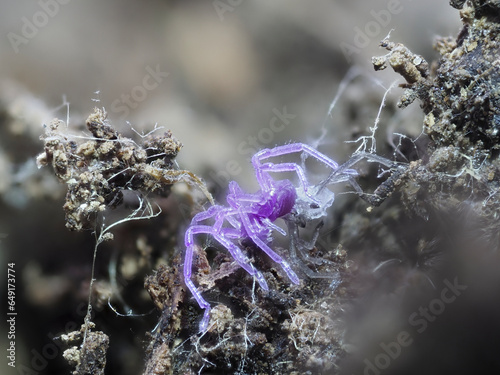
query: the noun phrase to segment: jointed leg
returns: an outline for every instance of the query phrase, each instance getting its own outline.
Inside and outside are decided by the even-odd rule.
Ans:
[[[347,162],[343,164],[319,185],[321,189],[327,185],[334,183],[345,181],[349,182],[359,196],[373,206],[378,206],[394,191],[396,182],[407,169],[406,165],[395,162],[375,154],[360,152],[351,157]],[[375,190],[373,194],[369,194],[365,193],[354,178],[357,174],[357,172],[350,168],[363,159],[383,165],[391,169],[392,171],[391,175]],[[351,173],[352,170],[356,173]]]
[[[251,275],[255,277],[263,290],[270,290],[261,272],[256,270],[243,253],[239,247],[220,234],[214,231],[213,227],[202,225],[195,225],[188,228],[185,235],[186,252],[183,270],[183,274],[186,285],[193,295],[201,309],[205,309],[204,315],[200,325],[200,332],[205,331],[207,327],[210,317],[210,305],[202,296],[200,292],[196,287],[191,279],[192,273],[192,265],[194,253],[194,234],[209,234],[229,251],[234,260]],[[239,237],[239,233],[230,233],[230,237]]]
[[[239,230],[241,226],[238,221],[233,219],[232,215],[236,214],[236,211],[234,211],[230,208],[227,208],[219,205],[215,205],[210,207],[205,211],[200,212],[195,215],[191,221],[191,225],[199,224],[201,222],[213,218],[214,222],[213,227],[215,232],[219,232],[222,228],[225,219],[235,228]]]
[[[229,183],[229,192],[226,199],[228,203],[231,207],[236,208],[240,206],[241,202],[245,202],[262,204],[265,203],[266,199],[263,195],[245,193],[234,180]]]
[[[242,211],[240,211],[240,216],[248,235],[253,242],[271,258],[274,262],[278,263],[285,272],[291,281],[296,284],[301,283],[298,277],[287,262],[280,256],[275,252],[257,235],[259,231],[256,229],[256,225],[252,223],[247,215]]]
[[[272,180],[266,172],[295,172],[298,176],[304,193],[313,203],[320,204],[308,191],[310,187],[303,168],[296,163],[262,163],[262,161],[269,158],[298,152],[306,154],[325,164],[333,170],[332,174],[339,175],[339,173],[335,173],[339,167],[337,163],[325,155],[319,152],[310,146],[300,143],[280,146],[270,149],[264,149],[255,154],[252,160],[258,182],[263,188],[263,190],[270,190],[272,187]],[[343,173],[350,174],[355,174],[356,172],[352,170],[345,170],[344,168]]]
[[[325,155],[321,153],[312,147],[308,145],[300,143],[296,143],[294,144],[284,145],[280,146],[270,149],[264,149],[258,152],[254,155],[252,159],[252,163],[255,169],[258,170],[262,160],[267,158],[289,154],[297,152],[305,152],[316,159],[333,169],[338,169],[338,163],[337,163]]]
[[[267,163],[260,166],[261,171],[266,172],[277,172],[275,173],[284,172],[295,172],[297,175],[302,186],[304,193],[312,199],[315,199],[308,194],[309,183],[302,168],[298,165],[294,163],[281,163],[277,164]],[[269,188],[273,188],[270,185]]]
[[[334,170],[338,169],[338,163],[337,163],[325,155],[308,145],[300,143],[296,143],[277,147],[270,149],[264,149],[256,153],[252,158],[252,163],[256,173],[260,185],[267,187],[268,183],[262,172],[262,160],[278,156],[294,153],[304,152],[318,160]]]

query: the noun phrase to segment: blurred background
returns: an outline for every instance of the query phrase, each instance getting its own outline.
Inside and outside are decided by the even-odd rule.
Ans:
[[[307,142],[317,136],[339,82],[353,65],[357,66],[366,74],[375,76],[370,61],[371,56],[386,53],[377,45],[392,29],[391,40],[402,41],[413,51],[431,59],[436,56],[431,47],[435,35],[455,35],[459,29],[459,14],[444,1],[334,1],[320,0],[306,3],[299,1],[231,1],[194,1],[96,1],[57,3],[53,16],[36,2],[4,1],[1,17],[2,37],[0,43],[0,76],[3,84],[12,84],[32,95],[36,102],[23,108],[24,116],[39,116],[39,121],[32,121],[38,128],[30,130],[36,138],[40,124],[55,117],[66,117],[65,111],[50,111],[62,104],[63,94],[70,104],[70,115],[75,125],[96,105],[105,106],[116,127],[129,131],[128,121],[137,129],[149,129],[156,123],[169,128],[185,147],[178,160],[187,168],[198,172],[206,164],[221,170],[227,161],[241,157],[235,147],[250,136],[257,136],[260,147],[294,140]],[[282,110],[284,106],[295,117],[285,130],[274,135],[273,139],[258,136],[258,130],[268,126],[275,109]],[[343,143],[335,132],[337,128],[364,124],[344,124],[339,121],[329,121],[329,142]],[[13,87],[1,90],[5,101],[20,100],[21,95]],[[362,92],[355,92],[361,102],[371,100],[368,94],[373,88],[367,79]],[[390,72],[375,77],[386,84],[398,78]],[[162,73],[146,83],[145,91],[140,89],[151,70]],[[389,4],[399,4],[392,13],[388,12]],[[41,103],[45,104],[48,113],[44,113]]]
[[[375,74],[370,62],[371,56],[386,54],[377,44],[390,32],[392,41],[401,42],[430,61],[437,57],[431,45],[436,35],[456,35],[460,27],[459,14],[445,1],[378,0],[252,1],[235,0],[207,1],[112,0],[108,1],[49,0],[29,1],[0,0],[0,219],[1,275],[5,274],[7,262],[16,262],[18,315],[16,329],[17,363],[40,373],[66,373],[60,357],[54,358],[46,346],[51,343],[49,335],[64,332],[68,322],[82,323],[77,301],[85,302],[90,266],[93,237],[88,233],[67,233],[62,210],[65,187],[58,183],[48,168],[37,170],[34,159],[42,150],[43,125],[56,117],[66,121],[68,113],[64,103],[69,103],[69,127],[78,130],[95,105],[105,107],[114,126],[125,135],[132,136],[134,131],[147,132],[157,124],[171,130],[184,146],[177,159],[180,166],[201,175],[216,193],[223,193],[228,179],[235,179],[245,187],[255,186],[248,160],[255,150],[289,142],[315,143],[326,129],[318,148],[341,162],[354,147],[343,142],[366,134],[373,123],[386,88],[399,77],[390,70]],[[420,134],[422,115],[417,103],[395,116],[394,104],[401,90],[393,89],[388,99],[386,123],[413,136]],[[139,373],[144,359],[123,346],[115,358],[121,358],[122,368],[113,360],[110,368],[122,373]],[[342,82],[350,74],[358,74],[340,97],[330,117],[327,110]],[[128,320],[124,325],[131,335],[140,335],[148,326],[128,327]],[[6,336],[5,327],[2,323],[2,344]],[[9,370],[3,357],[0,366]],[[1,296],[7,295],[3,282]],[[3,312],[6,301],[5,296],[1,302]],[[66,309],[53,309],[67,303]],[[144,337],[137,337],[139,347]]]

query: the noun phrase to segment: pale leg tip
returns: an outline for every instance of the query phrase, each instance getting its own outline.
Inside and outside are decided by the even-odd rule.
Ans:
[[[205,333],[207,330],[210,319],[210,308],[206,308],[204,314],[204,315],[199,325],[199,333]]]

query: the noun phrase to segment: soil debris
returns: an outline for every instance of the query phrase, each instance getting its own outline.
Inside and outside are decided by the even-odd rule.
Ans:
[[[111,126],[104,109],[95,108],[94,112],[87,118],[86,127],[92,133],[91,137],[66,135],[61,129],[62,121],[55,119],[46,128],[46,133],[41,138],[45,144],[43,153],[38,156],[37,163],[39,167],[51,164],[56,176],[68,186],[64,208],[66,215],[66,225],[69,230],[94,229],[97,216],[107,208],[115,208],[123,202],[123,194],[125,190],[135,191],[141,194],[156,193],[166,196],[169,192],[172,184],[182,181],[194,185],[212,202],[212,197],[201,180],[190,171],[177,169],[173,161],[182,147],[181,143],[175,139],[169,130],[162,135],[151,135],[142,137],[141,144],[121,135]]]

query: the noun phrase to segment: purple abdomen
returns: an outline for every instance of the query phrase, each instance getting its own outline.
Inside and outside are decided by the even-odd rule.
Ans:
[[[273,189],[272,198],[264,205],[263,205],[259,211],[259,216],[267,217],[274,222],[278,218],[290,213],[295,203],[297,195],[294,187],[289,180],[282,180],[276,182]]]

